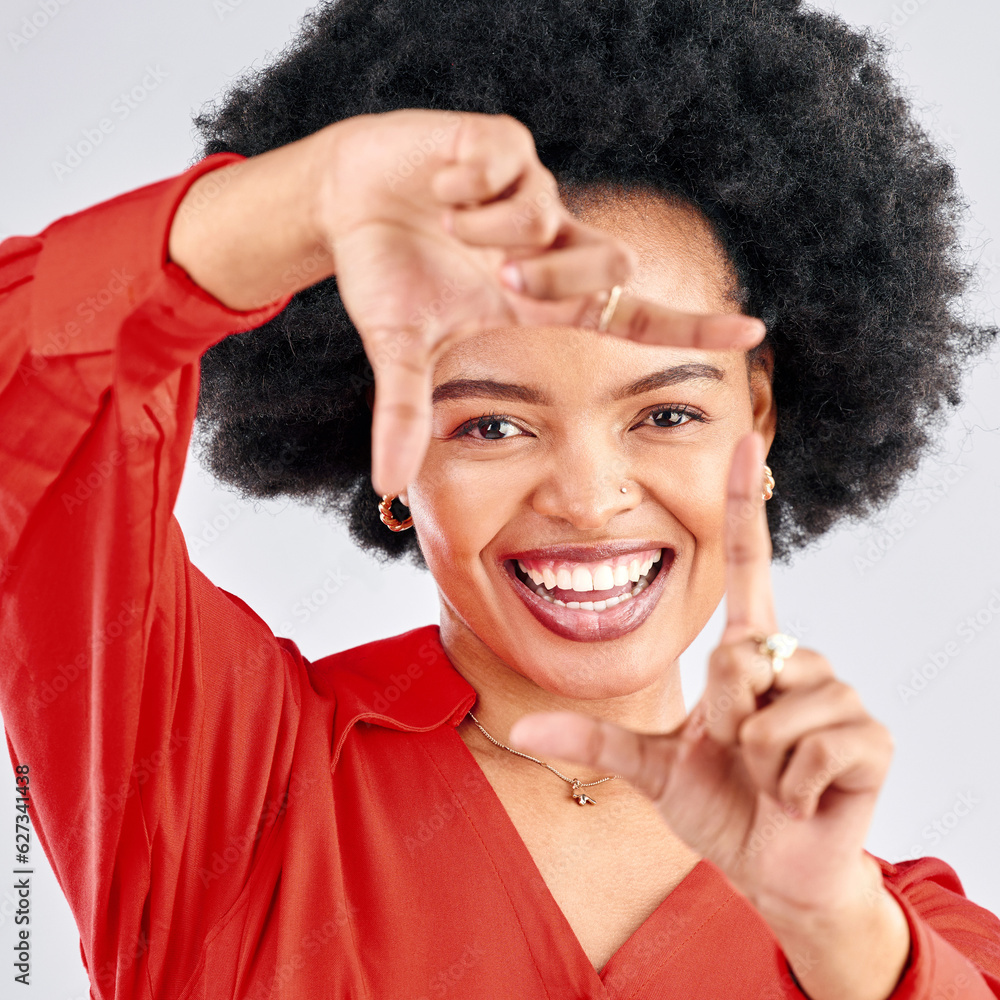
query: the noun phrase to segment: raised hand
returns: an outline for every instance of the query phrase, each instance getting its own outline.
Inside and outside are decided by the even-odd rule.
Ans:
[[[699,854],[716,864],[772,925],[779,938],[803,949],[802,927],[821,936],[823,945],[808,938],[810,954],[845,941],[842,970],[836,960],[796,969],[813,1000],[828,996],[887,997],[900,973],[909,942],[904,915],[883,888],[878,865],[862,850],[876,801],[890,762],[893,744],[887,730],[867,713],[856,692],[836,678],[828,661],[812,650],[796,649],[776,677],[769,656],[759,652],[759,638],[778,632],[770,578],[771,545],[761,496],[763,441],[757,433],[744,436],[735,450],[729,480],[726,523],[727,623],[720,642],[710,657],[706,690],[679,729],[667,734],[641,734],[573,712],[535,713],[521,717],[509,733],[512,744],[527,752],[552,755],[622,775],[654,802],[669,827]],[[869,965],[864,962],[874,939],[880,944]]]
[[[363,340],[377,379],[373,423],[373,478],[379,493],[400,491],[418,470],[430,435],[431,376],[435,359],[458,338],[487,329],[520,325],[596,327],[612,286],[625,282],[632,269],[631,251],[621,241],[579,222],[560,202],[554,177],[538,160],[530,130],[509,116],[408,110],[350,120],[340,135],[325,216],[344,303]],[[764,325],[743,316],[690,316],[629,296],[621,297],[607,332],[653,343],[710,348],[748,347],[759,341]]]
[[[293,143],[207,174],[193,184],[178,209],[170,233],[169,254],[199,285],[236,310],[260,307],[334,274],[347,311],[359,331],[375,375],[372,478],[379,493],[400,492],[419,470],[430,435],[431,376],[437,356],[457,339],[487,329],[524,325],[597,327],[612,286],[625,283],[633,267],[631,251],[622,241],[580,222],[560,203],[553,175],[539,162],[530,130],[510,116],[410,109],[345,119]],[[622,295],[606,332],[650,343],[713,349],[749,349],[764,336],[764,324],[747,316],[696,316],[678,313],[632,296]]]

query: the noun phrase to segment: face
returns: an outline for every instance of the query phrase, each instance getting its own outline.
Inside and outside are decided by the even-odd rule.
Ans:
[[[759,430],[769,446],[775,432],[769,362],[749,369],[745,353],[650,347],[571,328],[493,330],[459,342],[436,365],[433,439],[426,460],[406,495],[423,553],[441,595],[443,637],[498,661],[546,690],[570,698],[599,699],[631,694],[657,682],[706,624],[725,593],[723,520],[727,477],[734,446],[751,429]],[[635,249],[640,264],[624,290],[677,310],[702,313],[735,311],[733,271],[698,210],[652,195],[629,194],[572,206],[584,221],[616,234]]]

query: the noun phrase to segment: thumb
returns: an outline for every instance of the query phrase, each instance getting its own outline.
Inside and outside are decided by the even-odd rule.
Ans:
[[[648,734],[638,733],[604,720],[595,719],[575,712],[530,713],[517,720],[510,730],[509,739],[513,745],[525,752],[548,754],[618,774],[654,801],[658,800],[669,782],[672,768],[680,747],[681,739],[677,732],[665,734]]]
[[[372,427],[372,480],[375,490],[381,495],[399,493],[416,477],[428,446],[431,429],[431,403],[432,375],[429,357],[421,357],[422,352],[414,350],[415,337],[404,330],[374,334],[370,339],[372,349],[370,358],[376,379]]]

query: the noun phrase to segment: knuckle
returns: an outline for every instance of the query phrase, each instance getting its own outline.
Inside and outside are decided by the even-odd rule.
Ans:
[[[526,147],[534,148],[534,140],[532,132],[524,123],[515,117],[507,113],[503,113],[497,116],[506,134],[514,135]]]
[[[744,662],[739,650],[736,646],[726,644],[717,647],[710,656],[709,663],[710,672],[717,681],[723,684],[730,684],[738,681],[743,677],[745,670]]]
[[[758,752],[765,751],[775,743],[775,734],[769,722],[758,714],[750,716],[743,721],[738,730],[738,742],[752,752]]]
[[[530,266],[522,265],[526,285],[534,296],[540,298],[556,298],[558,290],[558,282],[555,270],[551,265],[541,262],[537,262]]]
[[[538,243],[549,242],[554,238],[555,232],[554,220],[547,213],[540,209],[534,199],[526,205],[520,205],[515,216],[515,221],[520,232]]]
[[[807,647],[799,646],[796,650],[794,655],[801,658],[804,665],[809,667],[811,671],[824,680],[831,680],[835,679],[834,671],[828,659],[818,652]]]
[[[415,422],[427,416],[428,412],[427,408],[411,401],[399,400],[389,400],[377,406],[378,412],[383,416],[392,418],[400,422]]]
[[[634,309],[629,317],[627,335],[629,339],[642,342],[645,338],[651,326],[652,318],[648,309],[643,306]]]
[[[833,735],[821,731],[809,734],[800,742],[800,750],[804,762],[812,769],[826,769],[837,757]]]
[[[616,240],[609,249],[608,264],[609,277],[613,280],[615,284],[622,283],[630,274],[633,268],[633,259],[630,249]],[[644,321],[647,325],[649,320],[648,311],[640,310],[645,314]]]

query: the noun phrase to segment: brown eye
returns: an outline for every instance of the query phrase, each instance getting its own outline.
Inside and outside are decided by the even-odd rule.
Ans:
[[[476,440],[499,440],[525,434],[519,427],[505,417],[496,415],[486,415],[467,422],[455,433],[455,437],[469,436]]]
[[[697,415],[685,409],[677,408],[667,408],[651,412],[647,418],[654,426],[663,427],[672,427],[681,426],[694,419],[700,419]]]
[[[482,437],[489,440],[495,440],[515,436],[520,433],[519,429],[509,422],[501,418],[489,418],[478,422],[477,427]]]

